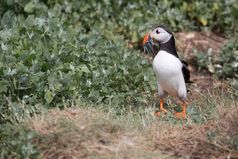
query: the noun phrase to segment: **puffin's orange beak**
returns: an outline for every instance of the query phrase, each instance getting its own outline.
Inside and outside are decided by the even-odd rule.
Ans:
[[[155,50],[154,48],[154,44],[153,40],[150,35],[150,32],[146,34],[143,39],[143,48],[145,53],[154,54]]]
[[[151,36],[151,32],[150,32],[146,34],[143,39],[143,48],[145,53],[153,54],[155,56],[158,52],[159,49],[157,44],[155,42],[157,41]]]
[[[145,45],[148,41],[149,43],[149,39],[150,33],[148,33],[144,36],[143,41],[143,45]]]

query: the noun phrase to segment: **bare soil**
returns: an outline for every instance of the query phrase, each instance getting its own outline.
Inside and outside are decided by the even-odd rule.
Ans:
[[[179,52],[183,53],[184,58],[189,61],[191,61],[194,57],[194,49],[195,49],[200,52],[207,53],[207,51],[211,48],[214,55],[219,54],[222,48],[227,41],[227,39],[211,32],[177,32],[179,33],[175,33],[176,42],[177,48]]]

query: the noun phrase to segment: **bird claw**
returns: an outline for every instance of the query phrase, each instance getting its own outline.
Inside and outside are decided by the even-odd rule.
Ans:
[[[186,118],[186,113],[184,112],[177,112],[173,115],[178,119],[186,119],[187,117]]]
[[[157,111],[155,112],[155,116],[160,116],[162,112],[163,113],[167,113],[168,111],[166,109],[162,108],[162,109],[159,110],[161,111]]]

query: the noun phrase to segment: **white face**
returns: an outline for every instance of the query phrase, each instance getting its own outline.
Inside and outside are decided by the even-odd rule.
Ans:
[[[152,39],[154,39],[158,41],[160,42],[158,43],[166,43],[171,38],[172,34],[171,34],[162,28],[160,27],[155,28],[151,33],[150,31],[150,37],[151,35]]]

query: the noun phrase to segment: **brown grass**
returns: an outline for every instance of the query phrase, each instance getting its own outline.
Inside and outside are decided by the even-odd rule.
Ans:
[[[123,116],[117,116],[108,110],[105,113],[94,108],[70,108],[62,110],[54,109],[45,114],[30,120],[27,124],[32,130],[36,131],[38,135],[33,142],[38,148],[41,153],[42,158],[95,158],[125,158],[129,159],[140,158],[153,158],[157,159],[168,158],[203,158],[238,158],[238,111],[237,94],[233,97],[227,88],[223,90],[211,92],[208,88],[207,92],[202,88],[203,91],[199,90],[190,94],[190,99],[189,103],[190,107],[199,107],[198,120],[205,118],[205,120],[199,124],[193,121],[195,117],[193,113],[188,111],[188,120],[184,121],[178,121],[169,115],[159,118],[153,117],[154,108],[147,107],[141,112],[131,112]]]
[[[153,145],[147,138],[147,136],[143,136],[140,132],[132,130],[126,127],[123,122],[121,123],[109,120],[106,115],[95,111],[96,110],[74,109],[66,109],[62,111],[54,109],[44,116],[37,117],[29,122],[30,127],[40,135],[34,142],[42,153],[42,158],[112,158],[159,158],[157,157],[164,158],[168,155],[162,155],[160,150],[152,151]]]
[[[238,158],[238,152],[234,150],[234,146],[231,141],[235,140],[238,135],[238,108],[236,104],[228,109],[219,108],[219,113],[220,117],[219,120],[212,120],[206,124],[200,125],[197,124],[177,125],[160,120],[155,120],[154,123],[143,129],[139,130],[130,125],[128,127],[128,122],[119,121],[115,119],[109,119],[106,114],[97,111],[93,109],[66,109],[62,111],[55,109],[50,111],[46,115],[37,117],[29,122],[29,126],[40,135],[34,140],[34,142],[42,153],[42,158]],[[213,134],[210,140],[209,135]]]
[[[172,152],[174,156],[178,157],[195,158],[238,158],[237,144],[238,130],[238,107],[237,103],[233,103],[235,104],[228,108],[218,107],[219,114],[219,119],[214,119],[205,124],[201,125],[193,124],[181,126],[171,125],[167,125],[165,128],[163,127],[164,123],[158,127],[162,127],[162,131],[156,131],[157,135],[156,149],[159,149],[164,152]]]

